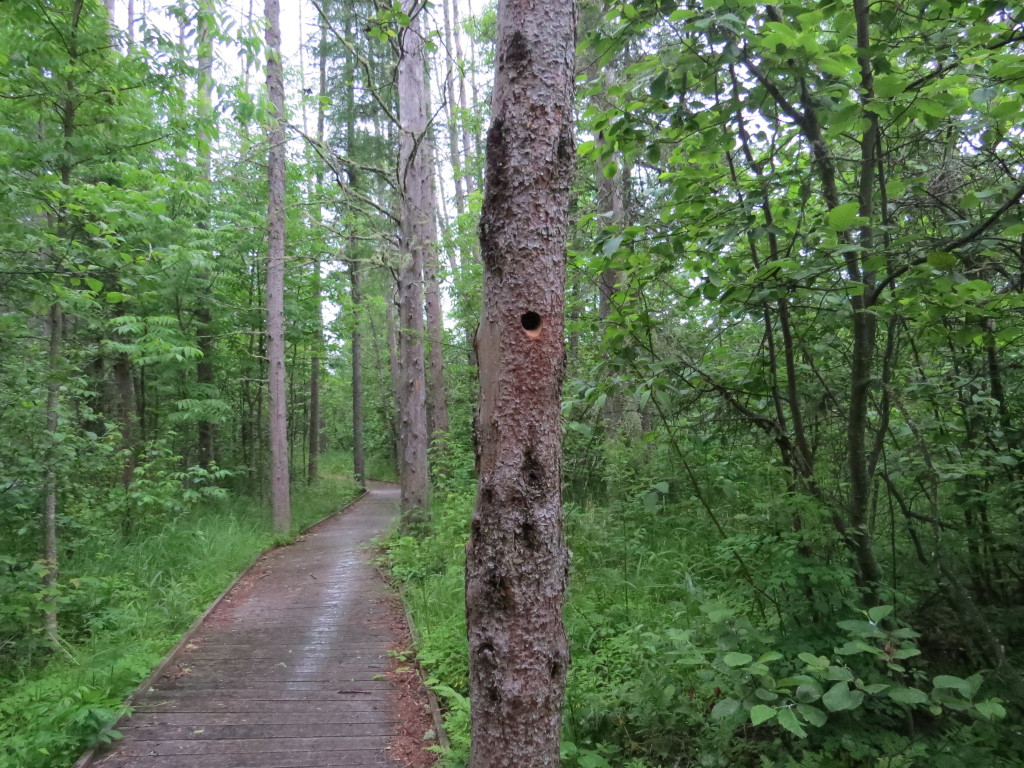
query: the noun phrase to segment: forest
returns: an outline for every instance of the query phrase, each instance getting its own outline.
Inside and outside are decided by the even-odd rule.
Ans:
[[[547,237],[558,253],[533,273],[560,318],[522,309],[520,335],[545,337],[561,395],[513,484],[549,516],[509,533],[514,558],[565,538],[567,664],[550,673],[566,680],[556,745],[567,768],[943,768],[1024,766],[1024,8],[1005,0],[817,0],[768,4],[739,0],[559,0],[535,0],[566,24],[539,25],[570,69],[554,167],[530,164],[508,147],[548,130],[537,104],[497,116],[500,81],[541,56],[506,30],[497,4],[454,0],[266,0],[9,0],[0,3],[0,768],[68,766],[125,711],[124,700],[196,617],[263,549],[286,542],[357,495],[367,478],[401,483],[401,518],[378,555],[416,619],[416,658],[445,712],[444,766],[489,765],[471,752],[471,707],[484,707],[479,672],[490,650],[465,605],[480,593],[482,525],[502,522],[483,471],[497,429],[484,423],[488,393],[508,386],[528,397],[548,388],[488,376],[506,347],[496,342],[487,304],[513,238]],[[520,210],[513,172],[552,180],[568,210],[535,204],[533,228],[510,230],[498,218]],[[529,590],[502,575],[490,586],[518,605]],[[280,13],[302,38],[295,52],[282,55]]]

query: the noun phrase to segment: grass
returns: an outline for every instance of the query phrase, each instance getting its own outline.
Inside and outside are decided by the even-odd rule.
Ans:
[[[254,499],[234,498],[211,503],[165,523],[125,537],[93,538],[65,558],[62,577],[69,587],[61,615],[72,625],[61,628],[64,635],[84,638],[41,665],[24,669],[0,689],[0,768],[40,768],[69,764],[106,727],[125,711],[121,702],[161,659],[200,613],[265,549],[291,541],[299,533],[357,496],[356,485],[341,472],[346,457],[333,455],[321,461],[322,480],[311,486],[296,483],[292,497],[293,526],[286,536],[272,533],[268,512]]]

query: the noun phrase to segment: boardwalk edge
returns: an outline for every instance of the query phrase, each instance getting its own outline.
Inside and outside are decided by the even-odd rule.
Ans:
[[[185,645],[190,642],[195,633],[208,617],[235,587],[243,577],[247,575],[260,557],[278,546],[259,551],[249,563],[205,610],[194,621],[178,641],[148,676],[125,698],[123,705],[130,707],[138,696],[148,691],[170,665],[172,660]],[[120,717],[113,723],[101,730],[93,744],[89,746],[71,768],[85,768],[92,764],[98,750],[109,742],[103,741],[103,737],[114,731],[125,718],[130,717],[131,712]],[[343,506],[304,527],[296,533],[296,538],[329,518],[342,514],[367,496],[370,491],[364,487],[361,493]]]

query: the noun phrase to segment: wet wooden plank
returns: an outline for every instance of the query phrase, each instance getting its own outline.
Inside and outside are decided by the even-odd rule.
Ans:
[[[317,737],[313,738],[301,737],[292,738],[282,735],[270,738],[208,739],[162,740],[136,739],[126,734],[126,738],[119,743],[124,747],[130,749],[138,755],[157,756],[175,756],[186,755],[203,756],[202,765],[206,766],[205,756],[219,753],[252,754],[336,751],[382,751],[388,744],[389,736]]]
[[[342,518],[334,519],[294,546],[273,552],[218,605],[149,689],[134,698],[135,715],[119,726],[125,739],[98,752],[91,765],[115,768],[372,768],[395,765],[386,756],[398,720],[394,706],[395,685],[385,677],[393,637],[382,587],[363,544],[383,529],[394,514],[397,499],[392,491],[369,495]]]
[[[204,696],[180,696],[172,698],[152,696],[138,702],[135,709],[135,713],[156,712],[271,712],[322,713],[331,712],[342,713],[362,711],[388,711],[390,707],[390,692],[384,692],[383,696],[350,696],[325,699],[318,697],[288,698],[277,693],[265,694],[266,698],[258,699],[251,697],[243,699],[214,699]]]
[[[318,722],[255,724],[216,724],[176,725],[165,723],[150,725],[133,722],[123,730],[126,743],[135,741],[264,740],[268,737],[294,739],[369,737],[387,737],[392,733],[393,720],[385,720],[370,717],[359,723],[338,723],[330,724]]]
[[[143,755],[117,754],[108,756],[94,764],[103,768],[386,768],[395,768],[395,763],[386,757],[386,752],[376,750],[342,751],[256,754],[232,753],[203,755],[201,764],[197,763],[196,757],[191,755]]]
[[[190,726],[194,728],[227,725],[303,725],[316,722],[316,727],[329,730],[328,726],[389,723],[397,722],[397,716],[388,711],[364,708],[350,711],[338,712],[329,707],[319,706],[315,709],[303,711],[282,711],[276,707],[261,711],[196,711],[136,712],[132,718],[132,728],[138,728]]]

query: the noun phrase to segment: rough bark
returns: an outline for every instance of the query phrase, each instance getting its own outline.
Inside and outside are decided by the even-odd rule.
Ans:
[[[397,76],[400,126],[399,145],[399,180],[402,262],[398,271],[400,372],[399,431],[403,437],[399,463],[402,526],[408,530],[425,520],[428,508],[429,480],[424,348],[424,311],[422,285],[426,253],[436,242],[433,206],[429,202],[432,197],[431,161],[428,138],[423,49],[419,8],[413,0],[403,0],[403,10],[412,17],[410,23],[399,35],[400,50]]]
[[[278,0],[265,0],[267,60],[267,85],[272,114],[267,129],[269,146],[268,167],[269,192],[268,211],[268,255],[266,283],[267,319],[267,353],[269,369],[269,423],[271,466],[271,504],[274,526],[277,531],[287,531],[291,522],[289,482],[284,324],[285,190],[285,150],[283,73],[280,55],[280,9]]]
[[[352,378],[351,382],[353,439],[353,472],[357,481],[361,486],[365,484],[364,426],[363,411],[362,343],[361,321],[362,303],[359,262],[353,258],[349,263],[349,273],[351,288],[350,294],[353,316],[351,347]]]
[[[484,266],[484,308],[478,335],[481,381],[477,430],[479,482],[466,565],[466,593],[472,723],[470,768],[558,766],[561,707],[569,658],[562,617],[568,562],[562,524],[560,395],[564,369],[564,298],[568,200],[574,156],[572,117],[576,15],[575,3],[552,0],[503,0],[498,8],[498,37],[491,126],[488,133],[485,195],[481,224],[481,247]]]

